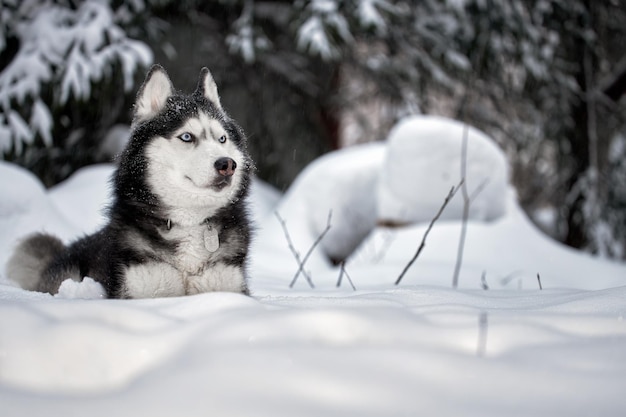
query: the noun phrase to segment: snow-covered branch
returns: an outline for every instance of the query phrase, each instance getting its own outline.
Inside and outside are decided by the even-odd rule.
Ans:
[[[4,153],[11,151],[19,155],[25,146],[32,144],[38,135],[48,147],[52,142],[52,108],[57,105],[63,105],[71,99],[83,101],[90,99],[92,85],[106,78],[114,77],[113,69],[116,64],[121,70],[124,90],[128,93],[134,86],[133,77],[137,69],[148,65],[152,60],[152,52],[146,44],[129,38],[124,31],[116,22],[116,17],[108,2],[85,1],[73,8],[61,3],[52,4],[48,3],[33,9],[24,4],[11,11],[11,20],[2,22],[4,31],[15,37],[19,45],[17,52],[0,74],[0,108],[3,113],[0,117],[0,150]],[[43,91],[50,88],[54,91],[50,98],[44,98]],[[6,37],[0,47],[6,47]]]

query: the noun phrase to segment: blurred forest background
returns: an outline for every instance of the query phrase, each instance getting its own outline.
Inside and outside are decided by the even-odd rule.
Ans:
[[[513,181],[523,207],[537,222],[551,212],[550,221],[539,221],[548,232],[565,244],[619,260],[626,257],[626,0],[307,0],[285,1],[235,0],[0,0],[0,148],[4,159],[20,164],[38,175],[47,186],[54,185],[82,166],[111,160],[116,151],[115,142],[126,135],[135,92],[153,61],[163,64],[178,89],[194,89],[201,66],[209,66],[217,82],[224,106],[245,129],[262,178],[284,190],[307,163],[327,151],[358,143],[385,139],[390,127],[404,115],[418,113],[445,115],[474,125],[493,137],[510,157]]]

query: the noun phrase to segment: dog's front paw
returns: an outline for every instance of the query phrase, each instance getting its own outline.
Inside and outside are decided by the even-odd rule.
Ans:
[[[179,271],[167,263],[150,262],[148,263],[131,265],[127,267],[124,273],[124,281],[122,287],[122,298],[150,298],[180,296],[185,295],[185,288],[182,277]]]
[[[222,263],[218,263],[204,270],[202,274],[194,276],[189,276],[187,280],[186,294],[190,295],[208,292],[213,292],[218,291],[242,293],[248,295],[249,294],[242,267],[238,266],[229,265]]]

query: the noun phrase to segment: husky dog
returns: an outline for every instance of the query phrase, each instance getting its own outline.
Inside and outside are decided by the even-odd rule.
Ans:
[[[153,65],[137,95],[129,143],[119,158],[119,165],[112,179],[113,201],[108,209],[109,223],[97,233],[79,239],[67,247],[56,237],[45,234],[31,236],[19,244],[7,265],[8,276],[26,289],[55,294],[66,278],[80,281],[87,275],[102,285],[110,298],[142,298],[186,295],[212,291],[227,291],[248,294],[245,269],[250,237],[250,228],[245,201],[253,163],[248,153],[244,132],[223,110],[214,80],[207,68],[201,70],[197,88],[192,95],[177,93],[165,71],[160,65]]]

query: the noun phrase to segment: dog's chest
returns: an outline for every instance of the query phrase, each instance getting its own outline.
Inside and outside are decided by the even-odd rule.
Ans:
[[[175,242],[176,246],[173,262],[177,269],[194,274],[203,270],[207,264],[217,257],[220,247],[218,231],[215,227],[205,224],[191,227],[174,227],[165,234],[164,237]]]

